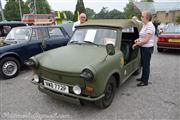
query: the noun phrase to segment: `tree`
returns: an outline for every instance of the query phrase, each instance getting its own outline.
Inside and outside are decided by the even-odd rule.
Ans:
[[[36,0],[36,11],[37,9],[36,13],[39,14],[47,14],[51,13],[51,9],[49,3],[48,4],[47,0]],[[26,5],[27,3],[30,8],[31,10],[31,13],[35,13],[35,9],[34,0],[27,0],[26,3]]]
[[[103,7],[99,13],[95,15],[95,18],[98,19],[105,19],[109,11],[108,12],[108,7]]]
[[[19,6],[19,0],[8,0],[5,6],[4,13],[6,20],[13,20],[17,21],[21,20]],[[24,0],[20,0],[21,4],[22,14],[29,13],[29,9],[27,5],[22,1]]]
[[[86,13],[86,12],[83,0],[77,0],[76,9],[75,9],[73,21],[77,21],[78,19],[78,14],[85,13]]]
[[[123,13],[115,9],[112,9],[114,10],[109,11],[106,16],[106,18],[111,19],[121,19],[125,18]]]
[[[63,11],[63,14],[64,12],[67,18],[67,20],[69,20],[73,21],[73,13],[70,11]]]
[[[94,18],[96,13],[95,12],[94,10],[90,8],[86,8],[86,14],[88,19],[93,19]]]
[[[135,2],[133,0],[129,0],[129,2],[124,9],[124,14],[125,18],[130,19],[134,16],[139,16],[141,13],[137,10],[136,10],[133,2]]]

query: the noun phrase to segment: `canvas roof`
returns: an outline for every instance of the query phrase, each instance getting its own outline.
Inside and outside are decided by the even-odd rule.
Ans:
[[[140,23],[136,22],[138,21],[134,21],[131,19],[97,19],[95,20],[89,20],[83,24],[79,26],[101,26],[112,27],[125,28],[134,27],[138,27],[139,30]]]

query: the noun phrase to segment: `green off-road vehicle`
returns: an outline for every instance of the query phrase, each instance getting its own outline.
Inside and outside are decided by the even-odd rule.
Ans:
[[[76,29],[71,38],[67,46],[48,51],[41,54],[35,56],[30,59],[26,64],[33,68],[34,73],[34,77],[32,82],[37,84],[39,90],[49,95],[55,96],[66,100],[77,101],[93,101],[98,107],[103,108],[107,108],[112,102],[115,94],[116,88],[120,86],[124,82],[133,74],[139,72],[140,68],[140,57],[139,48],[131,49],[135,39],[139,37],[138,32],[141,26],[138,22],[128,19],[124,20],[90,20],[86,22],[86,23],[76,27]]]

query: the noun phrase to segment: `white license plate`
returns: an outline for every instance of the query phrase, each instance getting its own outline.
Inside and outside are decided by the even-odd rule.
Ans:
[[[58,91],[64,93],[69,93],[69,89],[68,86],[60,84],[55,83],[45,80],[44,81],[44,85],[45,87],[50,89],[53,90]]]

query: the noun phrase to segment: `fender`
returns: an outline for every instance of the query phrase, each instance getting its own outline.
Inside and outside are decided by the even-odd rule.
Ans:
[[[1,59],[6,56],[15,56],[19,59],[17,60],[21,60],[18,62],[23,63],[23,61],[19,55],[17,53],[13,52],[6,52],[0,55],[0,59]]]

